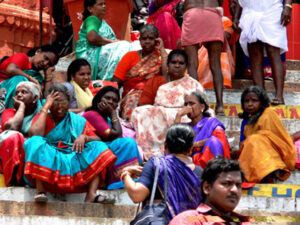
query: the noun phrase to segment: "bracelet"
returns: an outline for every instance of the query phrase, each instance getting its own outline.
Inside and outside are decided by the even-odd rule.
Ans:
[[[129,175],[129,173],[126,169],[125,171],[121,173],[120,177],[120,181],[124,181],[123,180],[126,175]]]
[[[285,4],[285,6],[291,8],[292,10],[293,6],[290,4]]]
[[[44,112],[44,113],[48,114],[48,111],[46,109],[42,108],[40,112]]]
[[[116,118],[111,119],[112,124],[114,122],[119,121],[119,120],[116,116]]]
[[[161,56],[161,58],[167,58],[169,56],[167,55],[163,55],[165,56]]]

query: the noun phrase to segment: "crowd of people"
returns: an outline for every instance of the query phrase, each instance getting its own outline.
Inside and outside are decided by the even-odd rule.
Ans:
[[[35,202],[47,202],[47,192],[61,193],[86,192],[85,202],[113,203],[114,199],[96,193],[100,187],[110,190],[125,188],[134,203],[148,201],[151,193],[156,169],[159,165],[158,188],[154,198],[167,203],[167,215],[172,224],[197,224],[213,219],[217,221],[247,222],[252,220],[232,212],[239,202],[243,184],[248,187],[256,183],[274,183],[277,179],[286,180],[298,161],[294,141],[299,148],[300,130],[291,137],[271,105],[284,104],[283,93],[284,70],[280,54],[287,50],[285,26],[290,22],[291,0],[286,0],[284,5],[281,0],[263,1],[230,1],[233,22],[222,16],[222,0],[184,0],[151,0],[148,21],[140,30],[138,50],[130,42],[117,40],[113,31],[103,18],[106,10],[105,0],[84,0],[83,22],[75,49],[77,59],[69,65],[65,82],[53,83],[49,77],[60,56],[53,45],[47,45],[34,49],[27,54],[19,53],[3,58],[0,65],[1,88],[6,89],[5,108],[1,116],[0,153],[0,169],[4,176],[6,186],[23,185],[36,187]],[[223,98],[223,87],[229,87],[235,62],[235,45],[238,34],[232,31],[242,30],[239,38],[242,48],[249,57],[254,86],[246,87],[241,96],[242,113],[238,116],[242,119],[239,150],[230,147],[225,131],[227,127],[215,117],[224,115]],[[265,54],[269,58],[276,89],[275,97],[271,102],[264,88],[263,58]],[[215,89],[216,99],[216,109],[211,109],[204,90],[209,86]],[[173,8],[180,8],[180,4],[185,4],[182,25],[173,14]],[[107,80],[114,84],[96,89],[89,84],[96,80]],[[207,76],[211,77],[208,83],[201,83]],[[168,190],[163,183],[168,179]]]

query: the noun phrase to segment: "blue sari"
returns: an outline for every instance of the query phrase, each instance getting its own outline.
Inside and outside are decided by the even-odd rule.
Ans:
[[[45,189],[49,191],[58,193],[83,192],[87,190],[87,185],[95,176],[100,175],[101,177],[101,181],[104,182],[107,169],[111,168],[116,161],[116,157],[107,147],[105,143],[98,141],[87,142],[84,146],[84,151],[80,154],[72,151],[72,147],[75,140],[79,135],[91,132],[89,125],[84,118],[71,112],[68,112],[64,119],[56,126],[44,137],[38,136],[34,136],[25,141],[24,148],[26,156],[25,163],[25,176],[31,184],[35,184],[35,179],[38,179],[48,183],[44,185]]]

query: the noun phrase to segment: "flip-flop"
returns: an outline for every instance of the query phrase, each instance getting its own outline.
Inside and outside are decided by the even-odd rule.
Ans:
[[[100,194],[98,194],[94,199],[94,201],[92,202],[96,203],[109,204],[113,204],[115,203],[115,199],[111,198],[110,198],[107,196]],[[98,200],[101,196],[103,199],[104,200],[98,201]]]
[[[35,203],[36,202],[38,202],[43,203],[48,201],[48,200],[47,196],[45,192],[40,192],[34,196]]]
[[[285,105],[285,103],[283,102],[279,102],[281,101],[277,98],[275,98],[271,101],[271,105],[277,106],[278,105]]]

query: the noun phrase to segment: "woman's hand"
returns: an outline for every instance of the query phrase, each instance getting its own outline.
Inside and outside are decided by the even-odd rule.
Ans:
[[[181,118],[186,115],[190,113],[192,113],[192,108],[188,106],[184,106],[181,110],[177,112],[174,122],[176,123],[180,123],[181,122]]]
[[[73,152],[75,149],[76,153],[82,154],[81,153],[84,149],[84,145],[86,141],[86,137],[85,135],[82,135],[78,136],[74,142],[72,149]]]
[[[42,97],[42,92],[39,81],[36,79],[30,76],[28,76],[27,79],[31,82],[35,83],[38,87],[40,95],[41,99]]]
[[[101,101],[98,105],[98,110],[103,113],[111,116],[112,115],[114,114],[114,110],[112,106],[109,104],[103,101]]]
[[[25,103],[19,100],[18,101],[16,97],[17,96],[13,97],[14,105],[14,109],[17,110],[21,109],[25,110],[26,106],[27,105],[23,104]]]
[[[198,141],[193,144],[193,148],[202,148],[204,146],[207,139],[203,139],[205,140]]]
[[[143,167],[136,165],[138,166],[130,166],[123,169],[121,173],[122,173],[126,171],[128,171],[129,175],[133,178],[138,178],[140,175],[143,169]]]
[[[291,18],[291,14],[292,8],[291,8],[287,6],[286,5],[283,9],[281,16],[281,25],[283,26],[287,26],[290,22]]]
[[[59,93],[60,92],[56,92],[52,91],[47,97],[46,101],[43,107],[44,108],[46,109],[44,110],[49,110],[53,104],[54,102],[55,101],[59,99],[60,98]]]
[[[155,41],[156,45],[155,47],[158,51],[162,52],[160,51],[165,51],[163,40],[160,38],[156,38]]]

